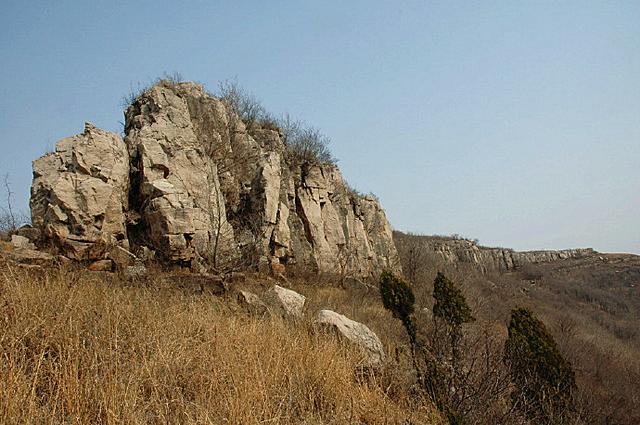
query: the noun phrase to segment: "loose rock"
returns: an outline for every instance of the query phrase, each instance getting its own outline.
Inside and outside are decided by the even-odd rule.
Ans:
[[[384,362],[385,356],[383,345],[377,335],[364,324],[354,321],[342,315],[330,310],[320,310],[316,315],[314,322],[315,323],[335,329],[340,335],[359,347],[365,356],[363,362],[363,366],[379,366]]]
[[[34,244],[26,237],[15,234],[11,236],[11,244],[12,244],[14,248],[21,249],[26,249],[35,250],[36,248]]]
[[[301,317],[303,313],[306,297],[292,290],[275,285],[275,286],[266,291],[264,295],[264,302],[275,310],[281,313],[285,316],[294,317]]]
[[[244,290],[240,290],[238,293],[238,303],[246,308],[250,311],[256,313],[263,314],[267,312],[268,308],[266,304],[261,300],[259,296],[252,292]]]

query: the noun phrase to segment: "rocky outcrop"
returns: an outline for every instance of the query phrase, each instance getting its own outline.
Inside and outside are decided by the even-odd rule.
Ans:
[[[139,197],[134,203],[148,229],[136,232],[149,235],[153,246],[172,260],[186,261],[202,258],[216,264],[236,258],[252,258],[266,269],[282,270],[277,265],[296,266],[317,271],[365,276],[384,267],[397,267],[397,256],[392,240],[392,233],[383,211],[375,199],[356,196],[348,190],[337,167],[331,164],[292,161],[280,134],[274,130],[246,126],[224,103],[206,93],[201,86],[189,82],[176,85],[160,84],[148,90],[127,110],[127,140],[132,161],[132,181],[138,187],[133,190]]]
[[[277,129],[247,125],[220,100],[210,95],[198,84],[160,82],[142,93],[125,112],[125,139],[88,125],[83,134],[59,141],[55,152],[35,161],[31,203],[34,226],[45,228],[45,238],[55,240],[57,245],[77,259],[86,259],[89,246],[102,239],[134,252],[148,248],[166,262],[199,268],[204,265],[217,270],[243,265],[281,272],[292,267],[356,277],[370,276],[383,268],[398,270],[400,266],[393,241],[391,228],[379,203],[375,198],[361,196],[348,189],[338,168],[334,164],[295,160]]]
[[[590,248],[561,250],[517,251],[505,248],[493,248],[481,246],[475,241],[466,239],[450,237],[409,235],[399,232],[394,232],[394,238],[399,249],[406,253],[405,257],[411,257],[410,250],[413,250],[413,255],[417,258],[421,253],[433,260],[438,260],[453,264],[469,264],[479,267],[483,272],[492,271],[510,271],[528,264],[544,263],[566,259],[581,258],[596,255],[596,251]]]
[[[125,145],[119,136],[96,128],[91,124],[87,123],[82,134],[61,140],[56,146],[55,151],[44,156],[33,162],[33,178],[30,203],[33,227],[41,229],[43,237],[57,246],[60,251],[70,258],[81,260],[88,259],[90,246],[101,240],[127,247],[126,214],[128,205],[129,169],[128,153]]]
[[[330,310],[320,310],[316,315],[314,319],[314,323],[333,329],[342,337],[358,347],[364,355],[362,362],[362,366],[379,366],[384,362],[385,356],[383,345],[378,336],[365,325],[350,319],[345,316]]]

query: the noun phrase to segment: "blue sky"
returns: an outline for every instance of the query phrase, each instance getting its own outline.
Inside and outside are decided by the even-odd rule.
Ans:
[[[9,175],[20,207],[26,210],[31,176],[30,161],[52,148],[58,139],[81,132],[86,120],[108,130],[120,131],[122,96],[166,72],[177,72],[214,90],[220,80],[235,78],[275,114],[288,113],[322,129],[333,141],[331,146],[348,181],[359,190],[378,194],[394,228],[422,233],[458,234],[479,239],[482,243],[524,249],[553,249],[590,246],[603,251],[640,253],[640,1],[491,2],[367,1],[81,1],[31,2],[3,0],[0,20],[0,173]]]

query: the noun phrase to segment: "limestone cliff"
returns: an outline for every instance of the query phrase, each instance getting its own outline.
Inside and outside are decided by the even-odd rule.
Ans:
[[[363,277],[387,268],[399,270],[399,264],[390,226],[376,198],[361,196],[348,189],[336,165],[314,161],[300,161],[292,156],[277,128],[245,123],[223,102],[207,93],[197,84],[160,82],[142,93],[125,112],[125,140],[89,126],[84,134],[59,142],[55,153],[35,161],[31,203],[34,224],[47,229],[46,237],[60,241],[60,247],[76,240],[86,249],[98,240],[118,243],[135,251],[146,246],[167,262],[190,266],[207,266],[219,269],[230,264],[276,269],[298,266],[316,271]],[[83,259],[81,252],[75,258]]]
[[[481,246],[475,241],[459,238],[450,237],[409,235],[401,232],[394,232],[394,238],[399,250],[403,251],[405,256],[410,256],[409,251],[413,249],[414,253],[419,252],[432,260],[439,260],[451,264],[469,264],[479,267],[483,272],[492,271],[510,271],[527,264],[543,263],[566,259],[587,257],[597,254],[593,249],[589,248],[560,250],[518,251],[505,248],[493,248]]]

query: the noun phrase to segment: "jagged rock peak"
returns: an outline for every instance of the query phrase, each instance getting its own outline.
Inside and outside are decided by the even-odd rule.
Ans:
[[[370,276],[383,268],[400,269],[390,225],[376,198],[360,196],[347,188],[336,165],[319,161],[299,160],[285,143],[283,134],[272,125],[243,121],[228,104],[209,94],[198,84],[161,81],[141,93],[125,112],[125,138],[103,131],[87,122],[83,134],[59,141],[55,152],[35,161],[31,203],[34,224],[46,228],[45,237],[57,240],[60,247],[72,244],[75,258],[82,259],[85,251],[99,239],[134,250],[144,247],[151,248],[165,261],[190,266],[203,266],[219,270],[242,266],[278,270],[295,267],[356,277]]]

